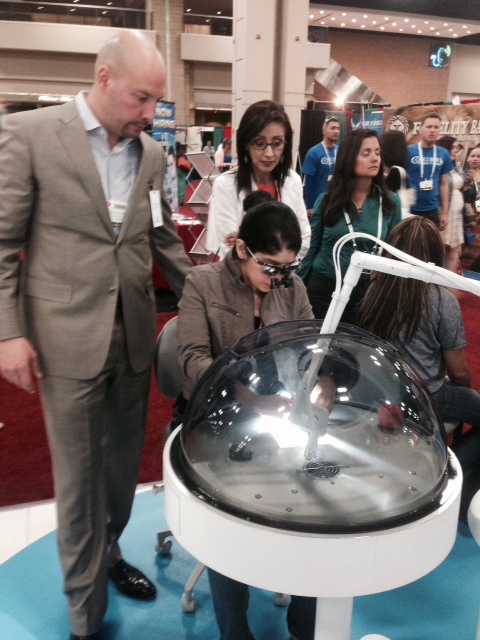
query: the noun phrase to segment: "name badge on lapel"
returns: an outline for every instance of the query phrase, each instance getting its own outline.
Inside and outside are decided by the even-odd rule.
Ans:
[[[152,189],[149,192],[152,220],[154,228],[159,227],[163,225],[163,218],[160,197],[160,191]]]

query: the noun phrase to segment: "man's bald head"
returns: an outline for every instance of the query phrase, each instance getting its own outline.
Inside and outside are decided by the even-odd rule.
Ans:
[[[130,72],[136,73],[139,64],[143,62],[148,67],[160,65],[164,68],[164,63],[161,54],[153,43],[142,33],[138,31],[124,31],[106,42],[98,52],[95,64],[95,77],[97,77],[98,71],[105,66],[111,68],[114,72],[120,76]]]
[[[121,138],[138,137],[143,129],[153,121],[157,101],[163,99],[166,82],[165,66],[161,55],[153,43],[143,34],[137,31],[124,31],[106,42],[98,54],[95,65],[95,80],[87,99],[92,110],[109,135],[109,141],[112,148]]]

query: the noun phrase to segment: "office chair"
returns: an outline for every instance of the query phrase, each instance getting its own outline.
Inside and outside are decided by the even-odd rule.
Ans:
[[[160,391],[166,398],[176,399],[181,392],[183,380],[183,373],[178,362],[178,354],[175,335],[176,329],[177,315],[165,324],[157,339],[154,362],[156,380]],[[186,583],[181,601],[182,611],[187,612],[194,612],[196,608],[194,587],[205,569],[205,564],[198,562]],[[160,555],[167,555],[171,552],[172,543],[171,538],[173,533],[168,529],[158,531],[156,550]],[[289,594],[275,593],[275,602],[276,606],[286,606],[289,601]],[[163,491],[163,483],[155,483],[153,490],[155,495]]]

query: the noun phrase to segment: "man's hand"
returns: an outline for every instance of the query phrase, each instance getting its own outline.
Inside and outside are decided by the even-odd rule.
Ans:
[[[36,389],[35,381],[42,377],[37,353],[27,339],[23,337],[16,338],[0,341],[0,374],[5,380],[30,393],[35,393]]]

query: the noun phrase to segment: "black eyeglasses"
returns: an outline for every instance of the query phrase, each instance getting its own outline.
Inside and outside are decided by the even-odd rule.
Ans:
[[[269,146],[275,151],[282,151],[285,147],[285,141],[280,139],[276,139],[269,143],[262,139],[256,139],[250,143],[254,150],[260,150],[258,151],[264,150]]]
[[[280,266],[267,264],[259,260],[247,246],[246,248],[250,255],[255,261],[259,266],[262,272],[268,276],[272,276],[281,275],[287,277],[291,276],[294,273],[300,268],[301,264],[301,260],[297,259],[292,263],[287,265]]]

